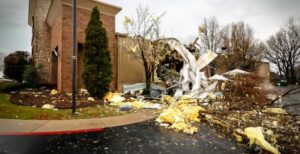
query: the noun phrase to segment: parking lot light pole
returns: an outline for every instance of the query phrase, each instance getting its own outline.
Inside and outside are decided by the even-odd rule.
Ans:
[[[72,53],[72,114],[75,114],[76,110],[76,57],[77,49],[76,51],[77,46],[76,33],[76,20],[77,2],[76,0],[73,0],[73,10],[72,8],[73,15],[72,24],[73,28],[72,41],[73,46]]]

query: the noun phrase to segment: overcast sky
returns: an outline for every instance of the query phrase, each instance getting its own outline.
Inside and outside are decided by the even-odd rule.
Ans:
[[[4,53],[12,52],[18,50],[32,51],[31,50],[31,27],[27,24],[28,8],[28,0],[0,0],[0,52],[6,52]]]
[[[157,15],[166,12],[165,16],[162,19],[162,29],[165,36],[177,37],[183,41],[187,41],[193,38],[197,33],[198,26],[205,17],[210,17],[215,16],[222,25],[242,20],[249,24],[254,28],[255,36],[260,39],[264,40],[280,29],[290,15],[299,18],[300,14],[300,0],[102,0],[104,1],[124,8],[117,16],[116,28],[118,32],[123,32],[123,27],[122,22],[125,16],[133,16],[135,13],[135,8],[140,4],[143,6],[148,6],[153,13]],[[27,24],[28,6],[28,0],[0,0],[0,52],[11,52],[17,50],[24,50],[31,51],[31,27]]]

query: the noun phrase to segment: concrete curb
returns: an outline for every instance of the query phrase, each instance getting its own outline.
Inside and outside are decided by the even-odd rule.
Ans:
[[[156,113],[147,112],[143,111],[139,111],[137,112],[119,116],[108,117],[100,118],[85,119],[67,120],[28,120],[6,119],[0,119],[0,136],[20,136],[43,135],[50,135],[71,134],[79,133],[96,132],[102,132],[106,128],[121,126],[136,123],[141,122],[152,119],[156,117]]]
[[[31,136],[48,135],[55,135],[72,134],[86,133],[91,132],[100,132],[104,131],[104,128],[96,128],[92,129],[77,130],[61,131],[56,131],[40,132],[15,132],[1,133],[0,131],[0,136]]]

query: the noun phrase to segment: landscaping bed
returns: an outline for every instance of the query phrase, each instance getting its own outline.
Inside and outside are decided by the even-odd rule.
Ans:
[[[77,114],[76,115],[72,115],[72,110],[70,109],[45,109],[37,107],[29,106],[23,106],[14,104],[9,101],[12,95],[8,94],[0,93],[0,118],[6,119],[10,119],[39,120],[59,120],[76,119],[97,118],[112,116],[116,116],[126,114],[130,112],[119,112],[118,108],[113,106],[105,105],[98,105],[90,107],[85,107],[79,108],[76,110]]]
[[[39,107],[43,107],[46,103],[54,107],[52,108],[63,109],[68,109],[72,108],[72,97],[71,93],[56,93],[55,89],[52,92],[55,91],[52,94],[50,89],[45,87],[42,87],[38,89],[27,89],[20,91],[10,93],[13,95],[10,98],[10,102],[17,105],[21,105]],[[103,101],[97,98],[93,98],[89,96],[86,90],[80,89],[82,90],[78,90],[76,97],[76,107],[79,108],[92,106],[101,105],[103,104]]]

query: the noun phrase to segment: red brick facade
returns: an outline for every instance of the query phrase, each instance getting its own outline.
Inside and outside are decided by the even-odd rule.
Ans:
[[[72,84],[72,5],[65,3],[61,3],[52,25],[51,26],[47,25],[46,20],[49,8],[51,4],[51,0],[36,0],[36,7],[34,15],[35,20],[34,21],[34,32],[32,48],[33,48],[33,57],[36,64],[42,64],[44,69],[43,70],[44,78],[46,83],[57,84],[57,89],[61,92],[71,92]],[[77,41],[79,49],[77,60],[77,87],[82,88],[83,86],[81,78],[81,74],[83,66],[83,61],[82,45],[85,39],[85,31],[91,15],[91,9],[78,6],[77,11]],[[106,30],[109,41],[109,48],[111,55],[113,70],[113,80],[111,84],[111,89],[115,90],[117,86],[116,83],[117,74],[116,47],[115,24],[115,16],[108,13],[102,12],[100,8],[100,18]],[[56,56],[52,50],[58,50],[58,56]]]
[[[45,21],[47,17],[49,6],[50,8],[51,0],[37,0],[36,2],[36,6],[34,12],[35,15],[33,21],[33,29],[32,50],[32,55],[34,60],[34,64],[37,66],[38,65],[42,65],[41,75],[42,75],[43,82],[49,82],[50,60],[49,54],[50,46],[50,28],[46,23]]]

